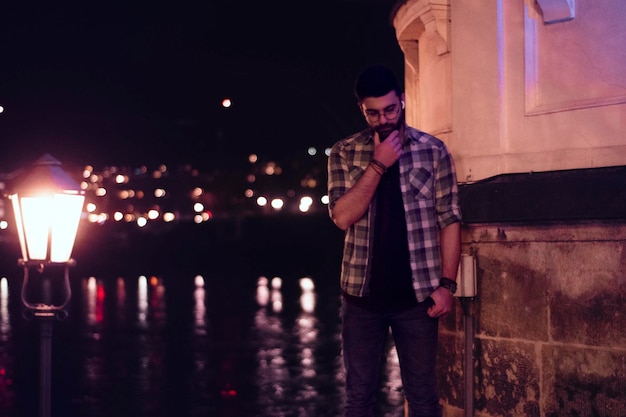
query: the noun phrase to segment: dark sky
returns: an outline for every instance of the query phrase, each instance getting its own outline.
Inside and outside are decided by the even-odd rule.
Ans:
[[[6,172],[30,162],[47,151],[64,163],[106,165],[192,162],[201,166],[255,152],[261,155],[283,157],[312,145],[322,148],[364,126],[352,94],[353,77],[366,65],[377,62],[387,63],[402,77],[403,59],[388,18],[392,1],[375,0],[265,1],[208,0],[203,2],[148,2],[115,6],[115,2],[82,2],[68,7],[62,2],[10,2],[0,9],[0,103],[5,109],[0,118],[0,171]],[[221,98],[230,96],[235,104],[229,109],[220,108]]]

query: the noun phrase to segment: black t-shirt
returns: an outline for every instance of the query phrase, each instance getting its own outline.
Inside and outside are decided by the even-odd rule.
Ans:
[[[376,203],[376,216],[374,220],[374,236],[369,287],[369,295],[365,297],[357,297],[347,296],[347,300],[365,308],[369,308],[381,311],[391,311],[403,309],[416,305],[417,301],[413,289],[409,257],[406,222],[400,187],[399,174],[399,163],[394,163],[383,175],[377,188]]]

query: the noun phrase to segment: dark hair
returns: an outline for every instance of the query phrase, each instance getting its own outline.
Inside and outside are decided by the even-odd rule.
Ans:
[[[362,71],[357,77],[354,88],[354,94],[359,102],[368,97],[378,97],[383,96],[394,90],[400,98],[402,92],[394,74],[390,68],[380,64],[376,64],[369,67]]]

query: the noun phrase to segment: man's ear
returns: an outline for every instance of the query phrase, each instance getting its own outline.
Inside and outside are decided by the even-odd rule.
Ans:
[[[357,105],[359,109],[359,111],[367,120],[367,115],[366,115],[364,110],[363,109],[363,102],[358,100]]]

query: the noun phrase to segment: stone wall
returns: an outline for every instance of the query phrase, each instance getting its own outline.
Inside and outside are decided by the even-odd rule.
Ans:
[[[464,381],[466,320],[474,320],[473,387],[474,416],[483,417],[554,417],[558,416],[601,417],[626,417],[626,208],[626,166],[609,169],[587,170],[511,176],[460,188],[465,217],[463,232],[463,252],[474,255],[477,262],[478,296],[471,300],[464,300],[442,324],[439,378],[446,417],[464,417],[466,386]],[[592,199],[577,182],[580,177],[594,179],[588,186],[597,192]],[[571,218],[558,220],[558,213],[575,213]]]

